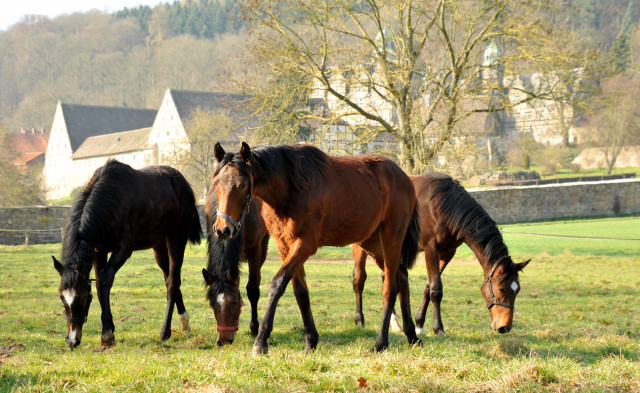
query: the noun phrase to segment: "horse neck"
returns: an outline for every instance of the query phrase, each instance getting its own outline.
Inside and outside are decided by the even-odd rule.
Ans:
[[[272,207],[277,211],[286,206],[286,200],[291,197],[288,185],[283,175],[278,176],[273,176],[267,179],[254,178],[253,194],[264,202]]]
[[[494,263],[504,256],[502,252],[498,255],[492,255],[488,256],[484,253],[486,248],[476,243],[465,242],[468,246],[473,252],[475,254],[478,261],[482,267],[485,275],[486,276],[488,272],[492,269]]]

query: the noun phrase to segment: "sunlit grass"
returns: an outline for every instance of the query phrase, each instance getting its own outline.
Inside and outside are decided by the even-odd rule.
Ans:
[[[512,254],[534,259],[520,276],[522,291],[517,300],[513,331],[505,336],[494,333],[489,329],[490,318],[479,290],[483,272],[471,256],[462,251],[443,275],[445,297],[441,308],[446,336],[423,335],[423,347],[411,348],[402,334],[390,333],[390,348],[381,354],[370,352],[378,332],[381,315],[381,282],[378,269],[370,262],[364,296],[365,328],[358,328],[352,323],[355,309],[351,278],[353,264],[348,260],[329,262],[315,259],[305,264],[313,312],[321,340],[315,353],[304,352],[302,319],[290,288],[282,298],[277,311],[268,356],[251,358],[252,338],[248,331],[249,306],[247,298],[235,344],[218,349],[215,342],[215,319],[204,298],[203,280],[200,271],[207,264],[204,245],[189,248],[183,269],[183,292],[193,331],[182,333],[174,317],[172,338],[164,343],[158,339],[166,300],[162,274],[149,251],[137,252],[117,274],[111,299],[118,345],[101,353],[96,351],[100,343],[100,308],[96,297],[84,330],[83,344],[73,351],[64,344],[65,325],[57,292],[59,277],[49,255],[59,255],[61,245],[0,246],[0,392],[51,391],[153,391],[259,391],[280,392],[303,391],[364,391],[368,391],[539,392],[631,392],[640,391],[640,252],[621,254],[614,247],[607,251],[608,241],[598,246],[603,255],[581,254],[589,244],[564,240],[569,251],[547,252],[550,238],[531,237],[521,241],[505,235]],[[600,236],[629,235],[621,228],[629,224],[632,232],[637,218],[614,220],[535,224],[538,232],[568,224],[571,233],[601,225]],[[425,263],[418,263],[410,273],[413,310],[417,307],[426,279]],[[259,315],[263,314],[269,280],[281,265],[278,259],[269,259],[264,266]],[[244,265],[240,284],[244,294],[247,273]],[[530,224],[507,227],[523,228]]]

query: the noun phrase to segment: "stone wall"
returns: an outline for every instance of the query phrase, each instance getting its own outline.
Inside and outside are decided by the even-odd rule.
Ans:
[[[468,189],[469,193],[483,206],[494,220],[500,223],[524,222],[573,217],[602,216],[610,216],[634,214],[640,214],[640,179],[624,179],[607,181],[512,187]],[[0,244],[16,244],[57,243],[61,242],[62,228],[69,205],[50,207],[16,207],[0,208]],[[198,207],[203,230],[205,229],[202,205]]]
[[[32,244],[55,243],[61,242],[62,232],[62,228],[65,216],[69,210],[69,206],[35,206],[33,207],[4,207],[0,208],[0,244],[7,244],[11,245],[20,244]]]
[[[602,216],[614,216],[640,213],[640,178],[595,182],[573,183],[533,186],[468,189],[469,193],[480,203],[494,220],[499,223],[508,223],[534,221],[573,217]]]

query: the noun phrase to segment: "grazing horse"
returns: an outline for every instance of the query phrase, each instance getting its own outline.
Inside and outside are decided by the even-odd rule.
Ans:
[[[113,317],[111,312],[109,298],[115,275],[134,251],[153,248],[157,263],[164,273],[167,292],[167,307],[160,337],[165,340],[171,337],[171,322],[174,304],[177,308],[183,331],[189,331],[189,320],[180,290],[181,278],[180,274],[186,242],[200,243],[201,228],[193,191],[184,177],[175,169],[162,166],[135,170],[128,165],[110,159],[103,167],[97,169],[83,191],[75,200],[65,223],[62,250],[62,263],[53,257],[55,268],[61,276],[59,294],[64,306],[64,314],[67,320],[66,343],[73,348],[80,344],[82,336],[82,326],[86,321],[92,297],[91,291],[90,272],[93,265],[98,297],[102,311],[102,346],[107,347],[115,344]]]
[[[212,180],[218,196],[217,216],[213,228],[220,239],[230,239],[248,203],[254,196],[263,201],[262,214],[270,234],[274,239],[284,263],[271,281],[268,303],[253,346],[253,356],[268,353],[267,341],[272,330],[277,303],[291,280],[305,328],[306,350],[314,350],[319,340],[311,310],[303,263],[320,248],[326,245],[343,246],[357,242],[366,250],[375,255],[378,264],[384,271],[382,324],[374,349],[380,351],[387,347],[389,323],[396,297],[400,296],[405,333],[410,344],[419,343],[411,317],[407,271],[414,261],[418,251],[418,227],[414,188],[409,178],[393,161],[377,155],[337,157],[331,157],[314,147],[306,145],[264,147],[251,150],[248,144],[243,143],[239,153],[226,153],[218,143],[213,150],[218,163]]]
[[[415,188],[420,221],[420,247],[425,253],[425,258],[428,274],[428,279],[416,318],[417,333],[422,333],[425,316],[429,302],[433,301],[433,331],[437,334],[444,334],[440,311],[440,306],[443,295],[441,274],[453,257],[458,247],[464,242],[474,252],[484,271],[484,280],[480,289],[492,317],[491,328],[500,333],[508,333],[512,327],[515,298],[520,290],[518,274],[531,260],[515,264],[509,255],[508,249],[496,224],[474,198],[456,181],[447,175],[438,172],[417,176],[410,176]],[[355,324],[364,324],[364,317],[362,311],[362,294],[366,278],[365,265],[367,254],[360,246],[354,245],[352,251],[355,263],[353,279],[353,285],[356,296],[356,309]]]
[[[208,236],[208,267],[202,270],[205,282],[209,287],[206,295],[213,310],[217,323],[218,336],[217,345],[231,344],[239,327],[239,318],[243,302],[239,288],[239,265],[241,260],[247,260],[249,267],[249,276],[246,288],[251,307],[250,331],[253,336],[257,335],[259,324],[257,312],[257,305],[260,294],[259,286],[261,279],[260,270],[266,258],[269,238],[266,226],[261,215],[262,203],[259,199],[255,198],[248,201],[242,214],[238,221],[232,221],[234,228],[232,236],[224,240],[216,235],[213,226],[217,218],[217,210],[218,202],[215,187],[211,186],[208,192],[204,207]]]

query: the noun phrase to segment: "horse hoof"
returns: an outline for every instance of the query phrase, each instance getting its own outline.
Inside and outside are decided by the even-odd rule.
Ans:
[[[414,347],[422,347],[423,345],[423,341],[421,339],[417,338],[417,339],[411,342],[410,345],[412,345]]]
[[[114,336],[112,331],[110,331],[102,333],[101,338],[101,342],[103,347],[107,348],[112,346],[115,345],[115,336]]]
[[[388,345],[389,344],[378,344],[376,343],[373,349],[373,352],[381,352],[387,349]]]
[[[258,357],[262,355],[266,355],[268,352],[268,347],[257,346],[253,346],[252,351],[252,356],[254,357]]]
[[[436,334],[440,336],[444,336],[445,334],[444,330],[438,330],[437,329]]]

